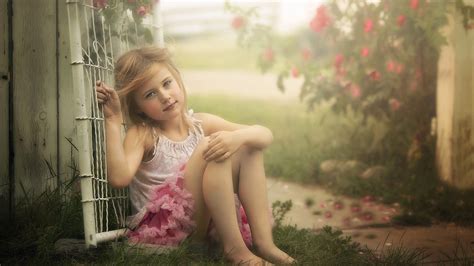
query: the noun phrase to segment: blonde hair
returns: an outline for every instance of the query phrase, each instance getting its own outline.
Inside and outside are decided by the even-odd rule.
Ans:
[[[144,138],[152,137],[154,141],[157,136],[154,135],[154,129],[160,132],[157,122],[152,120],[145,116],[140,115],[136,110],[138,109],[134,98],[134,92],[152,78],[156,73],[156,65],[165,66],[177,82],[184,95],[184,100],[183,107],[181,111],[181,118],[188,130],[190,129],[195,130],[191,121],[187,115],[187,94],[179,71],[171,59],[171,55],[167,49],[154,46],[149,46],[130,50],[119,57],[115,64],[114,76],[115,78],[115,87],[120,98],[123,112],[125,116],[125,122],[127,126],[133,125],[146,127]]]

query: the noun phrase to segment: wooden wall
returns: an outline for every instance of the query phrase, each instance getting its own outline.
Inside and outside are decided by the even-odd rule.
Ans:
[[[35,191],[43,191],[48,187],[53,188],[56,184],[54,173],[57,168],[57,140],[58,132],[57,117],[58,113],[57,102],[57,78],[56,55],[57,48],[56,39],[56,1],[44,0],[33,1],[23,0],[13,1],[13,71],[13,82],[14,86],[13,95],[13,138],[15,157],[14,156],[15,198],[22,197]]]
[[[10,186],[8,173],[9,169],[9,143],[8,134],[9,130],[8,121],[9,111],[8,113],[9,103],[8,98],[9,86],[8,59],[9,53],[8,40],[9,40],[7,6],[7,0],[0,0],[0,35],[2,39],[0,43],[0,216],[5,218],[9,208],[9,186]]]
[[[462,26],[460,13],[450,17],[449,25],[443,29],[449,43],[447,46],[443,47],[438,67],[437,112],[437,167],[441,178],[460,188],[474,188],[474,182],[474,30],[467,30]],[[454,11],[454,2],[451,7]],[[469,3],[474,6],[474,1]]]
[[[53,189],[59,187],[74,176],[74,148],[70,142],[75,143],[74,134],[74,98],[71,81],[71,72],[69,58],[69,38],[66,5],[65,0],[19,0],[11,1],[13,13],[12,19],[13,34],[8,36],[8,13],[6,7],[9,0],[0,0],[0,17],[1,23],[0,36],[2,36],[0,70],[1,75],[8,72],[8,40],[13,40],[12,59],[12,95],[8,96],[8,81],[0,78],[0,137],[0,192],[1,210],[6,205],[9,197],[14,197],[17,204],[22,198],[40,194],[48,188]],[[13,111],[9,121],[8,107],[11,101]],[[12,162],[13,170],[9,177],[8,166]],[[12,138],[8,139],[8,129],[12,130]]]

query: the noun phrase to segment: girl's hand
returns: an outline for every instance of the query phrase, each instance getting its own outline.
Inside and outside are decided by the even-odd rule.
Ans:
[[[117,118],[122,124],[121,111],[121,106],[119,98],[117,92],[112,88],[111,88],[101,81],[99,79],[96,83],[96,87],[97,97],[98,103],[103,105],[103,110],[105,119],[113,119]]]
[[[203,152],[203,156],[206,161],[210,161],[215,160],[216,162],[220,162],[230,157],[234,153],[236,152],[238,148],[243,144],[240,138],[238,138],[234,131],[220,131],[214,133],[210,135],[210,140],[207,149]]]

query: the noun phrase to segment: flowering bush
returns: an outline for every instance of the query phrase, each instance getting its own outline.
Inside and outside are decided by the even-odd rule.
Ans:
[[[283,79],[290,77],[303,77],[304,81],[301,87],[300,97],[311,107],[322,102],[332,102],[332,111],[343,114],[351,110],[364,114],[364,125],[369,117],[373,118],[388,127],[388,133],[380,139],[371,154],[371,158],[383,158],[379,155],[396,156],[402,160],[414,160],[413,154],[419,154],[419,150],[431,141],[430,136],[431,119],[435,116],[435,101],[437,73],[437,64],[440,48],[446,42],[439,29],[447,22],[447,1],[407,0],[400,1],[384,0],[377,1],[361,0],[355,1],[331,0],[317,8],[306,29],[287,36],[279,36],[272,31],[272,27],[251,22],[256,18],[255,11],[249,12],[227,4],[227,8],[247,23],[235,27],[240,45],[253,47],[261,51],[261,57],[257,59],[262,70],[266,71],[272,68],[278,72],[278,86],[284,92]]]
[[[104,16],[106,24],[111,24],[112,34],[118,37],[119,33],[125,30],[136,33],[138,37],[143,37],[146,42],[151,43],[153,40],[152,34],[150,30],[142,25],[143,18],[152,13],[154,3],[158,2],[160,0],[92,0],[93,7],[95,8]],[[131,35],[129,40],[133,43],[138,42],[133,37],[135,36]],[[133,20],[129,20],[127,12],[131,14]]]

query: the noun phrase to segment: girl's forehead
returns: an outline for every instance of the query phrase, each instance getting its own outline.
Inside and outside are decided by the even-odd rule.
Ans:
[[[165,65],[159,64],[153,64],[151,67],[151,71],[150,73],[151,77],[149,78],[154,79],[159,79],[159,78],[163,79],[169,75],[171,74],[167,67]]]
[[[160,83],[162,83],[162,81],[168,77],[172,76],[170,72],[167,67],[163,65],[156,64],[152,66],[151,65],[150,73],[149,71],[148,81],[145,82],[142,87],[143,88],[145,89]]]

